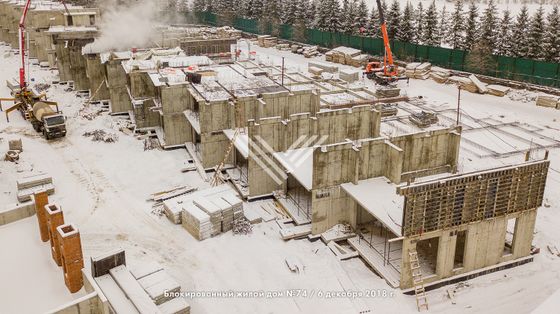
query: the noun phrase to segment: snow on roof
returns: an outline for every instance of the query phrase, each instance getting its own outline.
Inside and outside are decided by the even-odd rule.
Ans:
[[[242,154],[245,159],[248,159],[249,155],[249,141],[248,134],[244,133],[239,133],[236,138],[234,142],[234,145],[237,150]],[[235,130],[231,129],[230,129],[223,130],[224,133],[229,140],[232,140],[235,133]]]
[[[50,26],[50,28],[45,32],[48,33],[55,33],[74,32],[97,32],[97,27],[93,26],[71,26],[57,25],[55,26]]]
[[[402,236],[402,223],[403,215],[404,197],[397,195],[396,190],[396,185],[391,183],[386,177],[378,177],[365,180],[360,180],[357,185],[352,183],[345,183],[340,186],[367,211],[398,237]]]
[[[159,70],[156,74],[156,72],[148,74],[154,86],[162,86],[166,84],[177,84],[186,82],[186,77],[187,77],[185,73],[179,69],[169,68]]]
[[[290,174],[305,188],[310,191],[312,187],[313,163],[313,147],[306,147],[297,149],[289,150],[282,152],[275,152],[273,155],[287,171]]]
[[[193,84],[193,86],[201,95],[205,100],[210,101],[227,101],[231,96],[227,91],[214,80],[208,78],[203,76],[201,84]]]

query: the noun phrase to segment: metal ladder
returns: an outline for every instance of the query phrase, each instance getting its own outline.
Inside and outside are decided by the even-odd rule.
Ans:
[[[421,270],[417,252],[414,248],[409,251],[409,260],[415,294],[418,311],[421,312],[422,308],[429,309],[428,302]]]

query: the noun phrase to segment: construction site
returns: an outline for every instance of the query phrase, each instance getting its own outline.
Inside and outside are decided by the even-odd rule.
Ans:
[[[191,23],[147,23],[134,7],[118,17],[146,36],[139,39],[119,28],[106,10],[48,1],[0,0],[0,155],[0,257],[0,313],[418,313],[555,313],[560,303],[560,231],[560,195],[560,89],[485,77],[419,62],[394,61],[382,16],[382,25],[386,53],[381,59],[351,47],[324,48],[241,31],[229,26],[218,27]],[[158,15],[157,1],[142,10]]]

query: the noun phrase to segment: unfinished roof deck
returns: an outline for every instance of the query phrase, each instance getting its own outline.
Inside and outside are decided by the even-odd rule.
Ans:
[[[384,177],[377,177],[364,180],[360,180],[357,184],[351,183],[345,183],[341,185],[344,191],[354,200],[394,234],[398,237],[402,237],[402,227],[403,213],[404,197],[397,194],[397,185],[393,184],[390,180]]]

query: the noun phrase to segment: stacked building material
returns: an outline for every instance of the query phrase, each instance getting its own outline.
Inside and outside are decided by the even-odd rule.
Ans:
[[[360,72],[359,70],[347,69],[341,69],[339,72],[339,77],[340,79],[350,83],[354,82],[358,80],[359,80]]]
[[[539,95],[536,100],[536,105],[539,106],[553,108],[560,109],[560,98],[556,96],[540,95]]]
[[[258,44],[260,47],[264,47],[265,45],[265,40],[270,37],[272,36],[268,35],[260,35],[262,36],[258,36],[257,39]]]
[[[312,67],[323,69],[324,72],[334,73],[338,72],[338,67],[330,64],[321,62],[311,61],[312,62],[308,62],[308,70],[311,66]]]
[[[405,71],[405,75],[410,78],[414,78],[415,71],[417,67],[421,65],[421,63],[415,62],[411,63],[408,63],[406,66]]]
[[[502,97],[506,95],[510,90],[511,88],[506,86],[498,85],[487,85],[488,93],[495,96]]]
[[[281,43],[276,46],[276,49],[281,50],[291,50],[291,48],[290,44],[285,43]]]
[[[212,224],[211,224],[209,215],[195,205],[191,203],[183,207],[182,216],[182,226],[194,237],[200,241],[211,237],[213,228]]]
[[[350,59],[348,65],[350,65],[356,67],[365,67],[369,61],[371,57],[369,54],[360,54],[360,55],[353,57]]]
[[[388,86],[378,86],[375,93],[378,98],[389,98],[398,97],[400,94],[400,88]]]
[[[216,235],[222,232],[222,209],[215,203],[219,202],[219,198],[211,201],[208,199],[200,197],[201,198],[194,199],[193,202],[196,206],[202,210],[208,215],[210,219],[210,223],[212,224],[212,236]]]
[[[477,93],[478,89],[471,79],[464,77],[455,76],[451,76],[448,81],[449,82],[461,86],[461,88],[468,91],[472,93]]]
[[[414,73],[414,78],[424,80],[429,78],[430,74],[431,67],[431,63],[426,63],[428,62],[424,63],[423,63],[416,67]]]
[[[146,276],[139,279],[138,278],[138,282],[148,295],[152,299],[156,305],[160,305],[166,302],[171,300],[173,295],[181,291],[181,287],[179,283],[174,279],[164,270],[161,270]]]
[[[450,70],[439,67],[432,67],[430,73],[430,78],[439,83],[444,83],[448,80],[451,75],[451,71]]]
[[[413,113],[409,118],[410,121],[416,125],[421,128],[425,128],[429,126],[438,122],[438,118],[436,112],[422,111],[417,113]]]
[[[311,66],[308,68],[308,72],[317,76],[320,76],[324,71],[323,69],[316,67]]]
[[[274,47],[278,44],[278,40],[277,37],[273,37],[269,36],[269,37],[264,38],[263,42],[263,46],[261,47],[269,48]]]
[[[29,176],[25,176],[17,180],[17,197],[19,202],[23,202],[31,200],[31,196],[38,191],[44,190],[49,194],[47,195],[52,195],[55,191],[53,181],[51,177],[44,173],[40,173]]]
[[[483,83],[473,74],[472,73],[469,77],[470,81],[471,80],[478,90],[479,93],[484,94],[488,92],[487,85],[488,84]]]
[[[303,47],[301,53],[307,58],[315,57],[315,56],[319,55],[318,47],[316,46],[306,46],[308,47]]]

